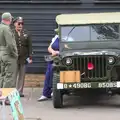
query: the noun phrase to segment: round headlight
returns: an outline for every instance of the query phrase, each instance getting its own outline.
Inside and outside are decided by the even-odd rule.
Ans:
[[[66,60],[66,65],[71,65],[72,63],[72,59],[70,58],[66,58],[65,62]]]
[[[109,57],[108,60],[109,64],[113,64],[115,61],[114,57]]]

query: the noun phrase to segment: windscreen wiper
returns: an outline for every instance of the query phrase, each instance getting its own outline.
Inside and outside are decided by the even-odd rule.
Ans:
[[[77,26],[72,27],[72,28],[67,35],[66,41],[67,41],[70,34],[75,28]]]

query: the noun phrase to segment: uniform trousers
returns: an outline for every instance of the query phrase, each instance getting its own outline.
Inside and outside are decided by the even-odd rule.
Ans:
[[[0,51],[0,88],[14,88],[16,84],[16,73],[15,75],[17,68],[17,58],[11,56],[7,54],[5,54],[5,51]]]
[[[19,66],[18,64],[17,70],[16,77],[17,75],[16,87],[19,93],[22,94],[23,94],[24,83],[25,79],[25,72],[26,72],[25,68],[25,64],[20,64]]]

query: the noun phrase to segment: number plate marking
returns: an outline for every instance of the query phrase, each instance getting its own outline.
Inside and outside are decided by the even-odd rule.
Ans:
[[[111,83],[98,83],[98,88],[112,88],[117,87],[117,83],[115,82],[116,83],[109,82]]]
[[[77,89],[81,88],[79,89],[86,88],[117,88],[119,86],[120,88],[120,82],[118,86],[117,82],[98,82],[100,83],[96,82],[92,82],[90,83],[67,83],[63,84],[63,89],[72,89],[70,88],[74,89],[79,88]]]
[[[91,85],[91,83],[75,83],[71,84],[64,84],[64,88],[92,88]]]

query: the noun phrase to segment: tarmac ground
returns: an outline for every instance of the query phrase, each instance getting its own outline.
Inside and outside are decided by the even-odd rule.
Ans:
[[[52,99],[46,101],[40,102],[37,101],[37,100],[40,96],[42,93],[42,88],[25,88],[24,91],[25,97],[20,99],[22,100],[21,101],[23,106],[25,118],[25,120],[64,120],[120,120],[120,96],[116,96],[110,97],[107,96],[102,98],[97,102],[90,102],[90,100],[87,100],[88,103],[86,104],[85,100],[81,100],[81,98],[80,97],[72,96],[65,96],[64,101],[65,107],[61,109],[56,109],[54,108],[52,103]],[[6,106],[6,120],[12,120],[12,118],[10,106]],[[0,120],[2,120],[1,116],[0,115]],[[1,109],[0,107],[0,111],[1,113]]]

